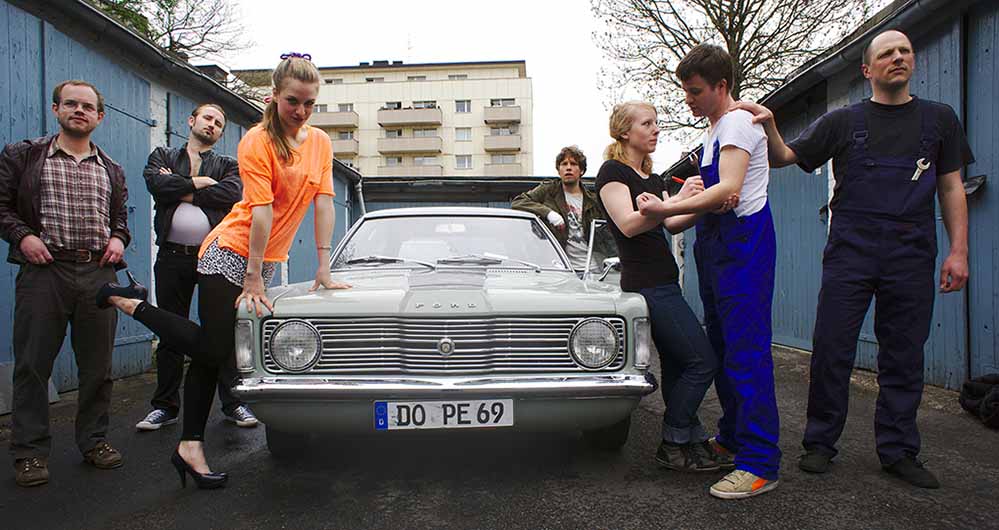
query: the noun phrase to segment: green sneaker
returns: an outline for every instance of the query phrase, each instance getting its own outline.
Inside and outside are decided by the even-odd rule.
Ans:
[[[735,469],[735,464],[734,460],[736,455],[719,443],[717,441],[717,437],[711,437],[705,444],[709,452],[722,470],[730,471]]]
[[[777,487],[779,480],[768,480],[757,476],[750,472],[743,470],[735,470],[730,473],[713,485],[710,489],[710,494],[715,497],[723,499],[737,499],[746,498],[762,494],[772,490]]]

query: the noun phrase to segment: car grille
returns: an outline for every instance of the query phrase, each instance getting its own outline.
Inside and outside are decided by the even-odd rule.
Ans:
[[[568,352],[568,335],[576,324],[589,317],[537,317],[453,319],[372,317],[368,318],[317,318],[305,319],[319,330],[323,345],[321,358],[308,373],[315,374],[373,374],[384,375],[445,373],[449,374],[538,373],[584,371],[572,359]],[[270,352],[270,336],[285,319],[270,319],[263,323],[264,368],[273,373],[285,372],[273,361]],[[613,371],[621,368],[625,361],[625,320],[619,317],[604,317],[618,332],[619,352],[613,363],[599,371]],[[454,352],[447,357],[437,351],[438,340],[447,337],[454,341]]]

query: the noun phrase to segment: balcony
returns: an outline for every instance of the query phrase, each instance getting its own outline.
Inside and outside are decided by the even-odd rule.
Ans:
[[[309,124],[316,127],[345,128],[358,128],[358,114],[352,110],[347,112],[314,112],[309,119]]]
[[[498,164],[494,164],[490,163],[485,165],[485,176],[523,176],[522,166],[520,163]]]
[[[495,107],[485,107],[484,112],[484,119],[485,123],[490,124],[517,123],[521,123],[521,107],[517,106],[508,106],[502,107],[499,106]]]
[[[400,137],[378,138],[377,143],[377,148],[380,153],[386,154],[403,153],[440,153],[442,150],[442,138],[438,136],[433,136],[429,137]]]
[[[378,166],[378,176],[398,176],[405,177],[442,176],[443,172],[443,165],[397,165],[393,166]]]
[[[442,112],[440,108],[422,108],[420,109],[382,109],[378,111],[377,118],[379,125],[386,128],[408,126],[437,125],[442,125]]]
[[[484,150],[488,152],[497,151],[521,151],[521,135],[489,135],[484,137]]]
[[[335,155],[346,154],[351,154],[355,155],[358,154],[359,148],[359,143],[357,139],[346,139],[342,140],[338,139],[332,139],[332,148]]]

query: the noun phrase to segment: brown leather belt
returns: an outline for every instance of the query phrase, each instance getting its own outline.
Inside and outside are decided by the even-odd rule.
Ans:
[[[186,245],[170,242],[165,242],[159,247],[172,253],[184,255],[197,255],[200,251],[200,245]]]
[[[50,249],[49,252],[55,261],[60,261],[82,263],[88,263],[100,260],[103,255],[101,251],[93,251],[81,249],[75,250],[64,250]]]

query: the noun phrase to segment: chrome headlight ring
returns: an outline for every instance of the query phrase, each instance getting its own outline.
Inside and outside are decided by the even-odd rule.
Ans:
[[[269,344],[271,357],[280,368],[288,372],[297,373],[309,370],[318,362],[322,352],[322,342],[320,333],[312,324],[304,320],[296,319],[291,319],[280,324],[271,335]]]
[[[583,320],[575,325],[569,335],[568,348],[571,356],[578,365],[587,370],[599,370],[611,364],[617,357],[619,353],[619,338],[616,330],[612,324],[603,318],[591,317]]]

